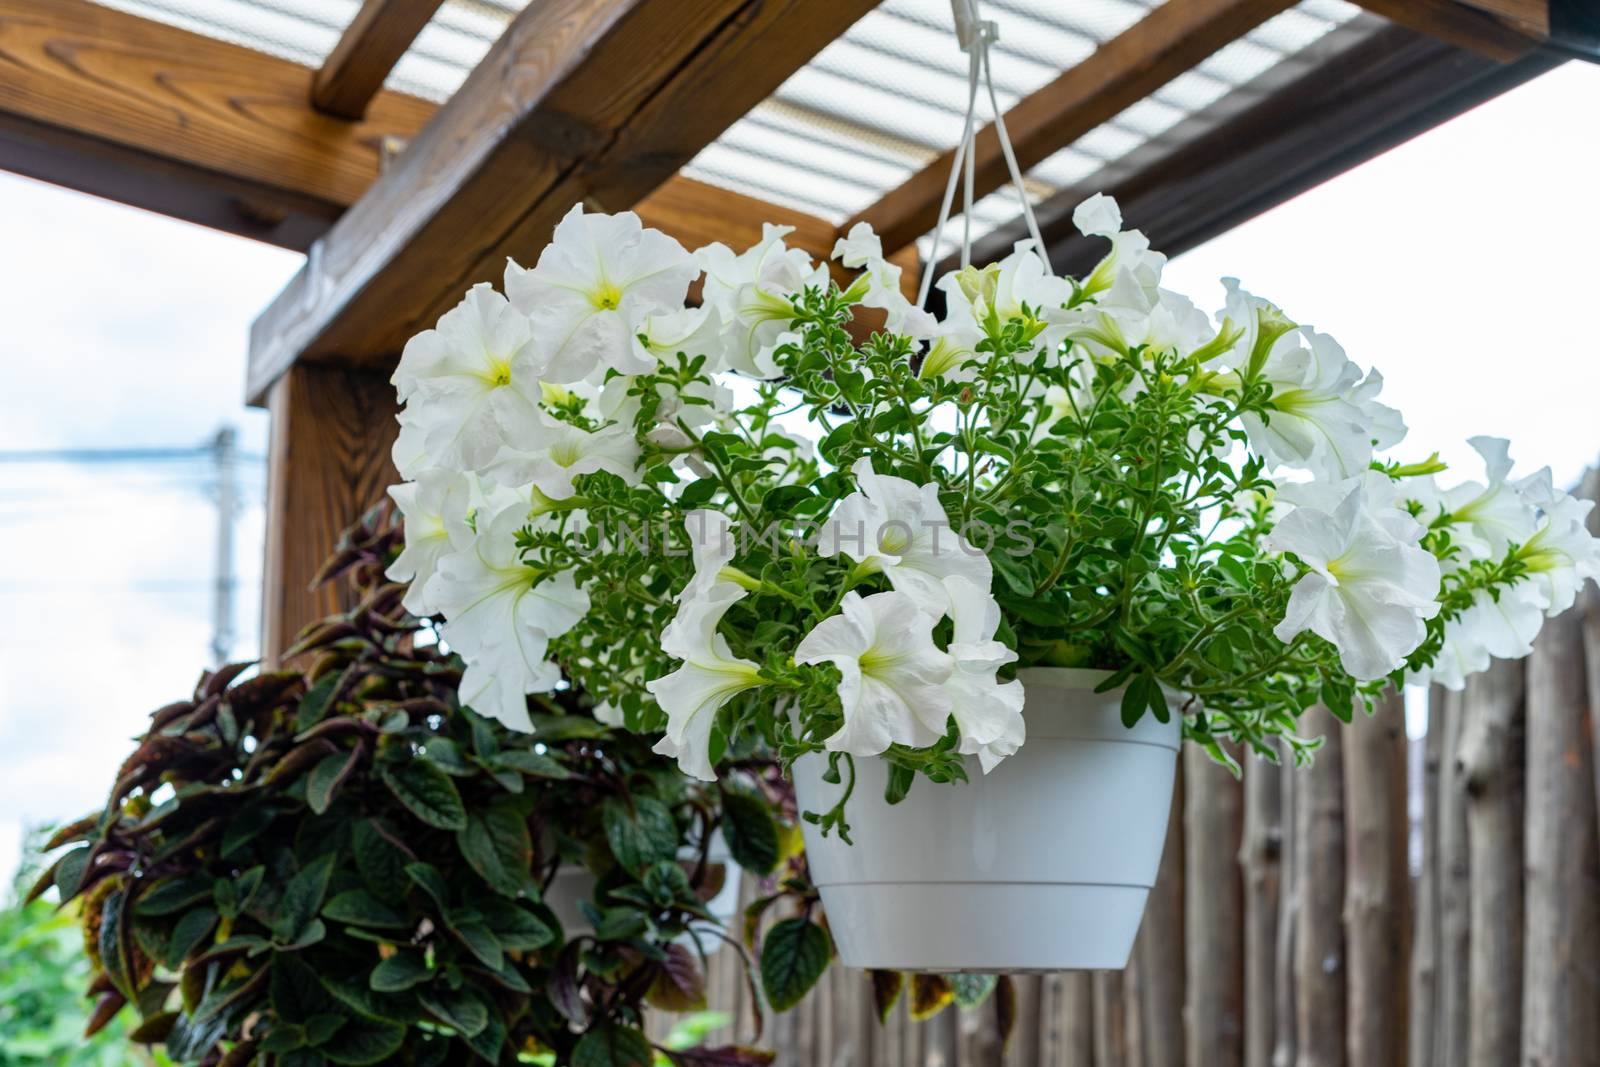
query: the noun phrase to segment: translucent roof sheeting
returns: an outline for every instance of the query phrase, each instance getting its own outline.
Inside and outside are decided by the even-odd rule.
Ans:
[[[957,142],[966,100],[967,59],[956,44],[949,0],[885,0],[693,160],[683,171],[689,176],[841,222],[872,204]],[[1361,13],[1347,0],[1304,0],[1034,167],[1027,176],[1027,193],[1037,201],[1076,184],[1148,145],[1253,79],[1294,57]],[[982,0],[981,11],[1000,28],[991,63],[1002,109],[1039,89],[1163,3],[1156,0]],[[321,64],[360,7],[360,0],[99,0],[112,7],[278,55],[313,67]],[[452,94],[528,0],[447,0],[391,74],[388,87],[440,101]],[[975,238],[1015,218],[1020,210],[1015,192],[1007,188],[983,198],[973,209]],[[988,119],[987,101],[980,95],[980,120]]]

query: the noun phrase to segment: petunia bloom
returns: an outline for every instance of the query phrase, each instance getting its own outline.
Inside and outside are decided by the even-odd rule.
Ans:
[[[998,604],[989,592],[958,576],[944,579],[952,607],[953,635],[947,649],[954,666],[948,686],[952,694],[952,708],[961,736],[960,753],[978,756],[985,774],[1006,757],[1015,753],[1025,740],[1023,683],[1016,680],[1000,684],[996,671],[1017,659],[1016,653],[994,638],[1002,616]]]
[[[665,735],[654,747],[653,751],[676,759],[684,773],[706,781],[716,777],[710,758],[710,741],[718,710],[736,695],[762,684],[759,667],[754,662],[735,656],[717,629],[726,610],[745,595],[744,590],[730,582],[716,582],[702,594],[682,602],[676,616],[662,634],[661,646],[665,653],[684,662],[676,671],[645,684],[669,719]]]
[[[819,622],[800,643],[793,656],[795,664],[833,663],[842,674],[838,690],[844,721],[842,728],[825,739],[825,748],[858,756],[874,756],[896,743],[925,748],[943,737],[954,700],[948,686],[955,662],[932,643],[934,619],[903,592],[890,591],[863,598],[855,592],[845,594],[838,614]]]

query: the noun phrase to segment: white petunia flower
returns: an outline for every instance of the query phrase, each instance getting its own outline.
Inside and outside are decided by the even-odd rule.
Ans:
[[[1575,498],[1554,488],[1549,468],[1545,468],[1518,483],[1518,488],[1540,511],[1538,527],[1516,553],[1526,566],[1530,578],[1543,593],[1547,615],[1552,617],[1570,608],[1586,581],[1600,576],[1600,541],[1589,533],[1586,520],[1595,502]]]
[[[732,582],[748,589],[750,579],[741,572],[729,566],[735,553],[736,545],[731,522],[722,513],[709,509],[697,509],[685,515],[684,526],[689,535],[694,572],[690,580],[676,598],[680,604],[707,595],[712,587],[720,582]]]
[[[931,637],[934,619],[905,594],[892,591],[863,598],[851,591],[842,600],[840,613],[818,623],[796,648],[793,661],[798,664],[833,663],[843,676],[838,689],[845,725],[824,741],[827,749],[864,757],[879,754],[895,743],[926,748],[944,736],[947,720],[953,709],[952,694],[947,686],[955,663],[935,646]]]
[[[423,592],[437,570],[438,560],[452,550],[451,531],[456,530],[458,540],[465,531],[465,525],[473,506],[473,487],[469,476],[453,471],[432,469],[419,472],[414,481],[389,487],[388,492],[405,518],[405,547],[384,573],[391,581],[411,583],[402,601],[404,607],[415,616],[423,617],[435,613]]]
[[[1477,591],[1472,604],[1459,616],[1446,624],[1441,650],[1430,667],[1407,677],[1414,684],[1438,684],[1453,691],[1461,691],[1470,676],[1489,669],[1491,658],[1518,659],[1531,654],[1533,641],[1545,621],[1545,594],[1536,582],[1522,581],[1500,591],[1497,599],[1487,590]]]
[[[1080,298],[1093,298],[1097,307],[1123,309],[1137,314],[1150,311],[1158,301],[1159,284],[1166,261],[1165,255],[1151,250],[1148,238],[1139,230],[1123,230],[1121,211],[1115,200],[1103,194],[1098,194],[1080,204],[1073,214],[1074,225],[1087,236],[1100,236],[1111,240],[1112,248],[1080,284]]]
[[[992,311],[1001,322],[1022,317],[1024,304],[1036,313],[1059,308],[1072,297],[1071,282],[1051,274],[1030,240],[1016,242],[1013,252],[997,263],[982,268],[968,267],[948,273],[939,280],[938,286],[947,296],[948,309],[947,320],[969,320],[974,324],[982,324]]]
[[[1097,193],[1083,201],[1075,209],[1073,215],[1073,225],[1086,236],[1113,237],[1122,230],[1123,218],[1118,204],[1115,199],[1103,193]]]
[[[999,684],[996,671],[1017,659],[1017,654],[995,638],[1002,612],[992,595],[963,578],[951,577],[944,580],[952,604],[953,635],[947,650],[954,664],[948,687],[952,693],[952,710],[961,734],[960,753],[977,755],[986,774],[1005,757],[1015,753],[1025,740],[1023,684],[1018,680]]]
[[[674,361],[680,353],[692,359],[700,355],[707,358],[707,371],[717,371],[722,351],[723,324],[715,308],[704,306],[648,315],[639,327],[633,341],[640,360],[651,365],[664,360]]]
[[[425,595],[446,618],[440,636],[468,662],[462,686],[463,702],[517,730],[531,730],[525,694],[551,689],[561,675],[546,659],[549,640],[566,633],[586,615],[590,606],[588,594],[576,586],[571,571],[549,574],[522,561],[515,535],[528,521],[528,504],[520,502],[477,517],[476,529],[451,530],[454,551],[442,556]]]
[[[434,329],[421,332],[408,342],[392,380],[407,409],[401,422],[407,456],[395,456],[412,470],[423,452],[432,466],[477,472],[492,460],[507,435],[517,426],[535,418],[541,362],[536,356],[527,319],[486,283],[474,286],[460,305],[443,315]]]
[[[674,672],[645,684],[669,719],[665,734],[652,751],[675,758],[684,772],[703,781],[716,777],[710,759],[710,740],[718,710],[738,693],[763,684],[757,663],[734,656],[717,627],[728,608],[746,593],[732,582],[714,583],[704,594],[682,602],[676,617],[662,634],[662,651],[685,662]]]
[[[1363,374],[1331,337],[1305,329],[1306,346],[1297,343],[1299,335],[1286,335],[1275,344],[1260,371],[1260,377],[1271,385],[1273,410],[1265,416],[1248,412],[1241,418],[1253,450],[1271,463],[1297,467],[1337,481],[1355,476],[1368,468],[1373,454],[1375,423],[1387,432],[1390,428],[1387,418],[1374,418],[1375,412],[1356,402],[1359,396],[1369,405],[1377,405],[1363,390]]]
[[[566,500],[575,494],[574,480],[579,476],[602,470],[615,474],[631,486],[639,483],[639,445],[630,427],[615,424],[596,431],[585,430],[573,423],[541,417],[520,428],[514,440],[504,448],[486,472],[490,478],[503,485],[531,485],[552,500]]]
[[[808,287],[824,287],[830,279],[826,268],[813,263],[803,249],[788,248],[782,240],[794,227],[764,224],[762,241],[740,255],[718,242],[697,250],[696,259],[705,271],[704,302],[716,310],[723,325],[723,359],[716,369],[729,369],[758,378],[773,378],[780,374],[773,357],[776,349],[796,339],[790,328],[795,317],[793,301]]]
[[[843,498],[819,533],[817,551],[829,558],[842,553],[855,561],[861,573],[883,573],[896,590],[906,594],[919,609],[936,620],[949,612],[949,596],[942,581],[949,576],[963,577],[983,590],[992,587],[992,567],[986,555],[952,529],[934,482],[919,487],[906,479],[874,473],[870,459],[863,457],[851,469],[861,490]]]
[[[1537,518],[1535,507],[1507,480],[1513,465],[1509,455],[1509,441],[1479,435],[1468,441],[1484,460],[1487,483],[1467,482],[1439,493],[1431,504],[1435,515],[1439,508],[1452,516],[1452,537],[1475,557],[1483,559],[1499,559],[1511,545],[1524,543],[1534,532]]]
[[[1369,504],[1366,486],[1357,480],[1335,510],[1299,506],[1278,523],[1265,542],[1272,551],[1294,553],[1309,570],[1295,585],[1284,617],[1273,633],[1285,643],[1307,629],[1335,644],[1344,669],[1360,681],[1376,680],[1398,667],[1426,636],[1425,620],[1439,611],[1440,570],[1437,559],[1416,544],[1423,530],[1414,522],[1402,529],[1395,509],[1374,510]]]
[[[656,362],[636,345],[635,334],[650,314],[679,311],[697,271],[693,260],[675,239],[657,230],[644,228],[638,216],[630,211],[612,215],[586,213],[579,203],[560,222],[534,268],[528,270],[508,260],[505,283],[511,302],[528,318],[551,380],[566,383],[584,380],[607,366],[629,375],[653,371]]]

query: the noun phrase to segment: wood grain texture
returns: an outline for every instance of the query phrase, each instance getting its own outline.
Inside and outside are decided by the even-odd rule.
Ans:
[[[1185,896],[1186,972],[1184,1012],[1187,1062],[1196,1065],[1237,1065],[1243,1063],[1245,1026],[1244,883],[1239,857],[1244,836],[1244,784],[1227,769],[1211,761],[1199,745],[1185,745],[1185,837],[1195,845],[1186,851]],[[1228,746],[1235,759],[1241,755],[1237,747]]]
[[[1342,724],[1321,705],[1311,708],[1301,717],[1300,732],[1306,736],[1322,735],[1326,743],[1316,752],[1314,765],[1301,771],[1296,786],[1296,879],[1299,895],[1295,959],[1297,1006],[1297,1067],[1342,1067],[1347,1061],[1345,1045],[1347,1010],[1346,985],[1347,966],[1343,919],[1345,871],[1345,834]]]
[[[104,195],[116,195],[118,171],[130,172],[128,198],[145,206],[151,198],[171,213],[272,240],[277,216],[308,216],[326,225],[364,192],[379,174],[379,147],[386,136],[412,137],[435,111],[432,103],[388,91],[375,97],[367,121],[354,123],[317,113],[308,104],[313,71],[298,64],[80,0],[0,0],[0,136],[21,146],[0,156],[0,165]],[[175,181],[181,183],[181,194],[151,188]],[[305,228],[288,227],[283,232],[297,235],[290,245],[304,240]],[[231,227],[218,201],[233,203]]]
[[[1020,167],[1026,170],[1134,104],[1292,4],[1291,0],[1167,0],[1118,36],[1007,111],[1004,121]],[[952,148],[850,221],[869,221],[882,238],[885,249],[899,249],[933,228],[955,154]],[[975,193],[980,197],[1007,182],[1008,171],[993,122],[978,133],[973,154]]]
[[[548,240],[554,224],[578,201],[615,212],[637,204],[803,63],[873,6],[872,0],[699,0],[691,5],[665,0],[541,0],[518,15],[479,66],[391,167],[320,242],[314,256],[252,328],[250,394],[257,395],[301,356],[368,360],[387,357],[456,302],[471,284],[500,278],[507,255],[530,260]]]
[[[1176,256],[1561,63],[1561,58],[1537,52],[1509,66],[1369,15],[1361,15],[1303,51],[1293,62],[1279,64],[1131,156],[1113,162],[1036,206],[1037,217],[1055,270],[1080,275],[1091,270],[1105,252],[1105,240],[1082,237],[1071,223],[1073,208],[1091,193],[1104,192],[1117,198],[1129,226],[1144,230],[1156,248]],[[998,228],[975,244],[973,262],[986,263],[1002,258],[1026,232],[1019,221]]]
[[[397,433],[395,392],[386,377],[363,370],[330,367],[298,367],[274,387],[270,404],[272,418],[269,457],[262,635],[264,659],[273,663],[306,624],[352,606],[348,593],[337,582],[312,590],[309,583],[334,549],[340,532],[380,500],[387,486],[399,480],[390,459],[390,448]]]
[[[1277,977],[1273,1007],[1275,1037],[1272,1056],[1272,1067],[1293,1067],[1297,1053],[1298,1035],[1297,1007],[1298,981],[1295,965],[1301,889],[1298,879],[1300,844],[1297,837],[1298,813],[1303,791],[1302,780],[1293,760],[1285,755],[1280,770],[1281,782],[1282,824],[1284,828],[1284,845],[1281,863],[1282,877],[1277,937],[1273,950]]]
[[[1468,1056],[1471,1064],[1512,1063],[1520,1056],[1523,946],[1524,778],[1524,662],[1495,660],[1489,670],[1470,679],[1463,700],[1464,724],[1457,756],[1467,801],[1470,915],[1469,977],[1470,1001]]]
[[[1548,38],[1550,29],[1548,0],[1355,0],[1363,7],[1399,24],[1457,46],[1470,49],[1498,62],[1506,63],[1522,58]]]
[[[440,7],[444,0],[365,0],[356,15],[315,75],[311,97],[313,105],[321,111],[351,120],[361,120],[393,68]]]
[[[1526,910],[1521,1062],[1528,1067],[1589,1067],[1600,1062],[1600,945],[1600,844],[1597,840],[1592,732],[1594,728],[1584,667],[1581,609],[1575,608],[1547,622],[1526,665]]]
[[[1160,864],[1133,950],[1133,969],[1129,979],[1127,1019],[1129,1062],[1137,1067],[1182,1067],[1185,1061],[1186,934],[1196,914],[1185,909],[1191,895],[1204,896],[1204,890],[1190,882],[1191,828],[1187,816],[1192,757],[1180,753]],[[1205,755],[1193,746],[1185,746],[1203,760]],[[1202,837],[1197,847],[1208,847]]]
[[[1466,1062],[1470,1004],[1469,965],[1472,932],[1470,896],[1470,847],[1467,836],[1466,796],[1458,753],[1465,718],[1463,694],[1450,692],[1444,700],[1439,774],[1438,867],[1438,981],[1435,997],[1435,1063],[1443,1067]]]
[[[1244,768],[1244,823],[1238,856],[1243,880],[1243,943],[1244,1067],[1271,1067],[1276,1036],[1276,952],[1282,879],[1283,832],[1283,770],[1276,764],[1246,756]]]
[[[1381,697],[1370,716],[1359,706],[1346,732],[1345,773],[1347,863],[1344,911],[1348,965],[1348,1054],[1351,1064],[1403,1063],[1406,1052],[1407,999],[1410,940],[1406,740],[1404,699],[1392,687]]]
[[[1408,1064],[1430,1067],[1435,1063],[1439,941],[1439,884],[1440,876],[1439,835],[1439,780],[1443,746],[1446,691],[1436,684],[1429,689],[1427,732],[1423,742],[1420,790],[1423,805],[1421,823],[1422,835],[1421,866],[1415,881],[1413,916],[1413,946],[1410,976],[1408,1043]]]

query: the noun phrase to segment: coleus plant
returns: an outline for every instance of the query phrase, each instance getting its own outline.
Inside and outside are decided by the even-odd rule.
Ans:
[[[309,629],[296,647],[308,669],[252,673],[238,664],[204,675],[191,699],[163,707],[122,768],[106,808],[62,830],[49,847],[69,846],[33,890],[81,900],[100,1024],[131,1004],[141,1018],[131,1036],[181,1063],[307,1067],[340,1064],[574,1063],[583,1067],[748,1066],[771,1062],[771,1054],[741,1047],[668,1049],[647,1041],[642,1019],[647,1005],[677,1012],[704,1008],[704,954],[727,938],[705,907],[729,869],[710,854],[719,834],[738,864],[762,874],[783,859],[782,781],[770,764],[746,763],[715,789],[686,777],[638,738],[595,721],[572,690],[538,701],[530,713],[538,736],[507,729],[459,705],[460,664],[400,605],[403,587],[382,583],[381,572],[397,550],[398,529],[380,511],[348,534],[327,576],[348,572],[362,595],[353,610]],[[595,887],[577,915],[558,916],[542,893],[575,870]],[[790,969],[809,986],[816,974]]]
[[[504,295],[483,284],[408,345],[394,380],[404,406],[395,460],[406,482],[392,491],[408,518],[408,548],[391,574],[413,581],[407,604],[443,620],[443,635],[466,660],[463,701],[526,731],[525,697],[569,680],[602,700],[601,714],[638,732],[664,734],[655,747],[704,780],[730,755],[827,753],[841,800],[807,818],[841,828],[858,756],[888,759],[892,801],[921,773],[940,781],[965,778],[964,756],[988,769],[1026,742],[1021,665],[1103,669],[1105,690],[1121,687],[1125,721],[1170,715],[1164,691],[1181,692],[1184,734],[1227,763],[1226,739],[1275,759],[1282,745],[1304,759],[1318,742],[1297,735],[1297,716],[1319,699],[1343,717],[1386,684],[1433,679],[1454,687],[1494,656],[1525,655],[1544,618],[1567,608],[1600,559],[1582,519],[1589,506],[1553,488],[1548,470],[1513,482],[1505,442],[1479,437],[1487,478],[1442,488],[1437,457],[1389,457],[1406,432],[1400,414],[1377,400],[1383,379],[1356,366],[1335,341],[1229,281],[1226,306],[1212,319],[1160,284],[1164,260],[1103,195],[1078,207],[1078,228],[1109,243],[1108,255],[1084,278],[1057,277],[1026,243],[1000,263],[944,276],[942,318],[909,301],[872,231],[859,225],[834,250],[842,282],[771,228],[742,254],[716,244],[691,253],[631,215],[568,214],[532,269],[508,264]],[[884,326],[863,338],[863,308]],[[685,302],[694,279],[703,277],[699,307]]]

